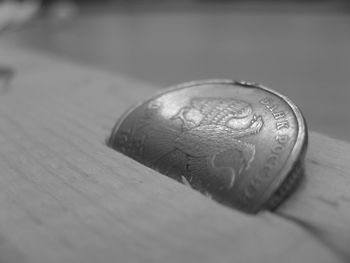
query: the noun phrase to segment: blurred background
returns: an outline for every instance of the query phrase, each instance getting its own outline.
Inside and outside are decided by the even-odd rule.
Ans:
[[[303,111],[307,119],[310,129],[350,142],[350,2],[345,0],[273,1],[252,1],[166,0],[52,1],[32,1],[0,1],[0,19],[1,41],[51,53],[120,74],[154,85],[159,88],[187,81],[212,78],[230,78],[260,82],[290,97]]]

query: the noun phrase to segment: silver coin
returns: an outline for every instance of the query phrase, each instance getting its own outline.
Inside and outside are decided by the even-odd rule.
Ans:
[[[286,97],[259,84],[229,80],[205,80],[182,84],[171,88],[134,107],[123,115],[114,128],[108,142],[109,146],[145,165],[154,169],[207,195],[220,202],[248,213],[255,213],[263,209],[273,209],[289,194],[302,174],[302,164],[307,144],[307,130],[304,118],[295,104]]]

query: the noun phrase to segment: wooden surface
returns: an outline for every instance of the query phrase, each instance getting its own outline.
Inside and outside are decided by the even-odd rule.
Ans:
[[[15,72],[11,81],[1,81],[0,94],[0,262],[33,263],[94,262],[171,262],[260,262],[311,262],[350,262],[350,144],[329,138],[317,133],[310,133],[310,145],[306,160],[305,179],[295,194],[276,213],[266,212],[253,216],[246,215],[218,204],[187,187],[153,171],[106,147],[105,140],[115,122],[125,109],[142,98],[152,95],[155,88],[141,83],[63,61],[58,58],[0,44],[1,67],[11,67]]]

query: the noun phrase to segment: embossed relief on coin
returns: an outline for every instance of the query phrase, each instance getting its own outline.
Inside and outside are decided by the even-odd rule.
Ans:
[[[162,93],[136,106],[124,115],[116,126],[111,136],[110,146],[141,163],[206,194],[210,195],[213,199],[250,213],[259,211],[271,196],[286,179],[294,169],[296,165],[296,156],[303,152],[306,135],[302,116],[294,105],[284,97],[273,92],[263,87],[227,80],[211,80],[198,82],[186,83]]]
[[[169,120],[179,129],[173,129],[168,126],[162,125],[156,119],[149,118],[149,113],[147,120],[149,124],[145,141],[146,145],[158,145],[156,151],[149,152],[147,156],[151,163],[153,168],[203,192],[210,185],[214,185],[223,190],[232,188],[237,177],[241,175],[243,171],[249,169],[251,163],[254,159],[256,150],[254,144],[245,142],[244,138],[259,133],[264,124],[263,119],[260,115],[255,114],[251,104],[245,101],[231,98],[222,98],[196,97],[189,100],[188,104],[181,107]],[[149,112],[157,109],[151,101],[145,112]],[[149,154],[153,155],[151,160]]]

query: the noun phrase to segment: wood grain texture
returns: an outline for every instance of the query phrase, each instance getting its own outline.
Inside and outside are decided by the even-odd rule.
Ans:
[[[48,55],[39,54],[0,44],[1,63],[12,68],[14,76],[0,97],[0,262],[31,262],[35,263],[90,262],[201,262],[346,262],[350,260],[347,250],[350,233],[350,176],[348,171],[350,166],[350,145],[312,132],[306,166],[306,176],[300,188],[276,213],[265,212],[254,216],[246,215],[218,204],[196,192],[106,147],[105,140],[118,117],[131,105],[146,96],[150,96],[154,90],[151,86],[64,61]]]

